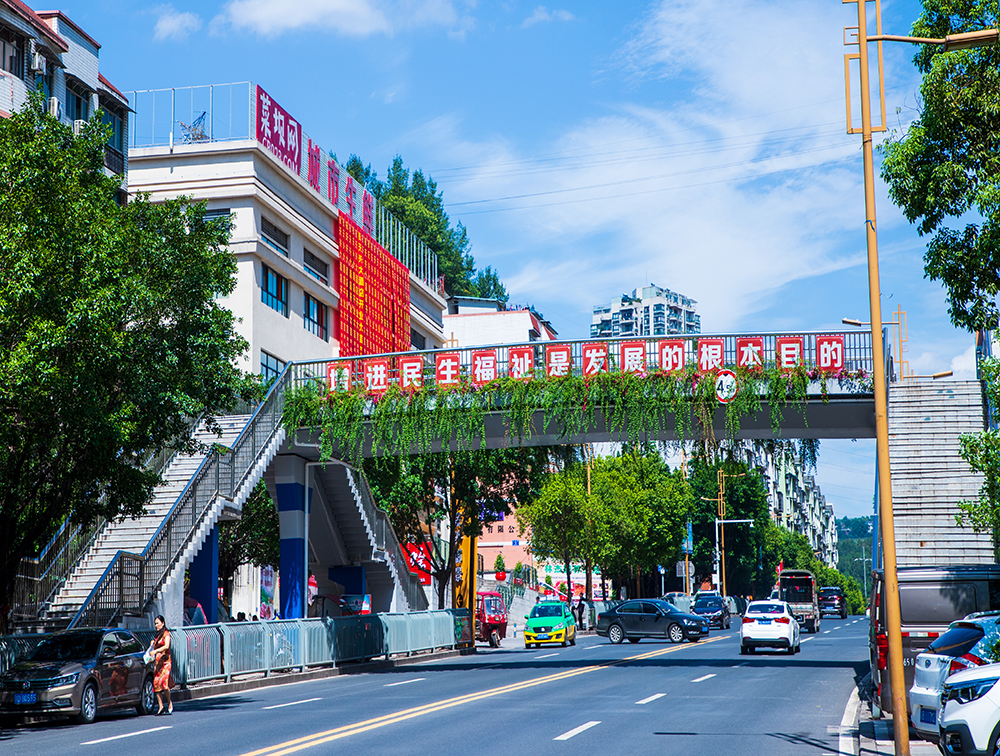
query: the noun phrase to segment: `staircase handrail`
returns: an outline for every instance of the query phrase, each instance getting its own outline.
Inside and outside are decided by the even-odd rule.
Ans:
[[[181,492],[138,558],[141,562],[138,604],[128,607],[140,615],[160,589],[176,563],[197,531],[218,495],[232,500],[252,468],[259,452],[268,445],[281,424],[285,388],[291,374],[292,363],[288,363],[271,386],[264,398],[252,414],[234,443],[222,453],[217,445],[202,461]],[[92,590],[71,622],[70,627],[76,626],[85,616],[94,602],[100,602],[117,573],[111,570],[128,552],[119,551]],[[256,444],[258,423],[268,411],[271,422],[261,444]],[[248,443],[253,450],[236,479],[237,460]],[[182,529],[183,537],[174,538],[175,525]],[[124,596],[119,596],[118,606],[124,610]],[[208,490],[199,490],[207,478]],[[190,526],[182,525],[181,520],[187,521],[190,516]],[[223,474],[223,466],[228,467],[227,475]],[[117,582],[123,586],[123,579]]]
[[[43,608],[49,604],[65,582],[66,578],[75,568],[99,536],[107,521],[104,517],[100,517],[88,525],[81,523],[74,524],[68,517],[62,524],[36,558],[26,557],[21,560],[15,594],[22,593],[27,600],[29,592],[37,597],[31,617],[38,620]],[[159,452],[148,455],[143,465],[145,469],[159,473],[166,469],[177,454],[177,449],[164,449]],[[42,586],[47,582],[47,586],[32,591],[26,586],[30,581]],[[198,417],[188,424],[189,431],[197,426],[202,418]],[[56,569],[60,570],[58,576],[45,580]],[[25,600],[19,601],[15,600],[15,604],[23,606],[29,603]],[[75,525],[70,534],[62,538],[69,528]],[[68,551],[68,556],[64,561],[60,558]],[[102,493],[101,500],[106,496]],[[36,573],[29,576],[28,572]]]

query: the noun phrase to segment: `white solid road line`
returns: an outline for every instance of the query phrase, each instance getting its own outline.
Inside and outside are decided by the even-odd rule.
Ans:
[[[590,721],[561,735],[554,738],[555,741],[565,741],[584,731],[601,723],[600,721]]]
[[[384,687],[390,687],[402,685],[424,680],[427,678],[414,678],[411,679],[384,685]]]
[[[81,745],[87,745],[98,744],[107,742],[117,740],[164,730],[173,728],[170,726],[162,726],[154,728],[113,736],[81,743]]]
[[[856,742],[854,729],[858,718],[858,713],[861,703],[856,687],[852,692],[847,704],[840,724],[839,733],[838,752],[843,756],[856,756],[855,746]]]
[[[635,701],[636,705],[642,705],[647,704],[660,698],[665,696],[666,694],[662,693],[658,693],[636,702]]]
[[[317,701],[322,699],[317,697],[298,701],[263,707],[261,708],[264,710],[276,709],[311,702]]]
[[[707,680],[716,676],[715,672],[698,678],[691,681],[692,683],[696,683],[701,682]]]
[[[541,659],[553,657],[559,655],[558,653],[559,652],[555,653],[546,654],[534,657],[534,658],[539,659]]]
[[[809,642],[815,638],[808,638],[800,641],[803,643]]]

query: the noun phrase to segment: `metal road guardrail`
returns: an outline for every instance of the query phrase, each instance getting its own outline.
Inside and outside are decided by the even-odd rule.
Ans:
[[[218,449],[206,456],[141,554],[118,551],[71,622],[70,627],[81,625],[103,626],[126,614],[140,615],[162,586],[174,565],[182,555],[218,497],[233,500],[253,468],[258,456],[268,445],[281,426],[286,388],[290,380],[290,371],[286,365],[231,448],[223,452]]]
[[[745,342],[753,340],[764,368],[775,365],[778,359],[778,339],[801,339],[801,361],[807,369],[818,368],[822,343],[832,337],[841,345],[840,362],[845,373],[872,375],[871,335],[863,331],[811,331],[779,334],[705,334],[631,338],[596,338],[477,346],[344,357],[294,363],[293,381],[295,385],[330,385],[331,372],[335,373],[339,388],[362,388],[370,391],[373,378],[380,380],[379,390],[401,383],[404,363],[420,359],[414,375],[422,386],[431,386],[438,382],[438,360],[448,357],[454,365],[447,374],[454,379],[483,384],[501,378],[585,376],[586,365],[592,365],[585,351],[595,346],[604,348],[603,368],[598,372],[621,372],[625,349],[642,346],[641,364],[634,365],[634,371],[648,374],[677,367],[677,363],[664,365],[663,345],[682,346],[681,365],[701,369],[699,345],[713,342],[720,346],[718,367],[733,368],[740,364]],[[557,352],[561,352],[559,361],[552,359]],[[836,392],[834,381],[829,388]],[[677,359],[676,350],[671,357]]]
[[[253,622],[236,622],[172,629],[173,676],[181,686],[213,680],[227,680],[246,674],[269,674],[280,671],[408,655],[442,649],[469,647],[471,643],[463,629],[469,627],[470,615],[468,609],[414,612],[402,614],[375,614],[345,617]],[[5,671],[26,657],[47,634],[0,636],[0,673]],[[132,631],[146,647],[153,638],[154,630]]]

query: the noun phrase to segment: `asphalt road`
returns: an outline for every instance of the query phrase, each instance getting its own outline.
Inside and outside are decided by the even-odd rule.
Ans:
[[[867,668],[867,618],[850,617],[845,621],[826,619],[819,635],[802,634],[802,652],[794,656],[764,652],[741,657],[737,629],[715,632],[698,644],[647,640],[615,646],[596,636],[581,636],[576,647],[527,650],[519,639],[508,639],[500,649],[481,648],[477,655],[408,666],[381,673],[342,676],[178,703],[171,717],[141,717],[127,712],[105,716],[88,726],[55,723],[16,728],[0,733],[0,752],[14,756],[73,753],[100,756],[136,752],[151,754],[210,754],[214,756],[318,756],[348,751],[353,754],[568,753],[658,753],[821,756],[838,753],[838,729],[852,690]]]

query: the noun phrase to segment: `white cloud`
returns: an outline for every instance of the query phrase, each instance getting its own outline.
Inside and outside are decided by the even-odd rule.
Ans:
[[[976,348],[975,343],[971,343],[965,351],[960,354],[956,355],[952,358],[950,367],[956,380],[974,380],[977,378],[976,361]]]
[[[471,16],[462,15],[451,0],[229,0],[221,15],[225,22],[237,29],[265,36],[275,36],[285,32],[301,29],[324,29],[348,37],[366,37],[378,34],[389,35],[404,29],[429,26],[441,26],[460,36],[473,26]]]
[[[152,9],[153,13],[158,16],[154,31],[154,39],[163,41],[168,40],[182,40],[201,28],[202,24],[201,18],[195,13],[177,11],[172,5],[166,4]]]
[[[571,21],[575,18],[573,14],[566,10],[550,10],[543,6],[538,6],[534,11],[532,15],[526,18],[521,24],[521,28],[529,28],[538,23],[553,21]]]

